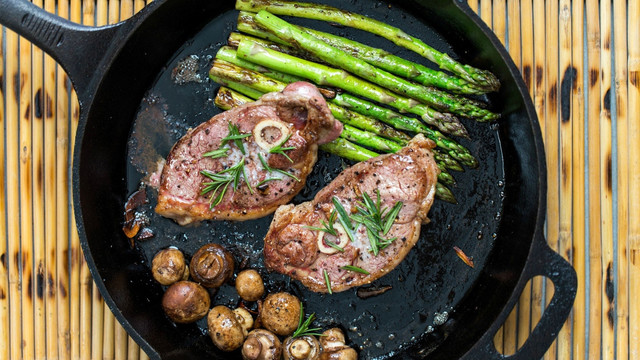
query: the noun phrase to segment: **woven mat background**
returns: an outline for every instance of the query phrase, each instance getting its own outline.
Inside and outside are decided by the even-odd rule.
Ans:
[[[545,359],[640,359],[640,122],[640,0],[587,1],[551,0],[469,0],[470,5],[501,39],[520,68],[537,110],[545,140],[548,168],[547,238],[551,246],[572,262],[579,276],[579,290],[573,312]],[[94,286],[82,256],[72,214],[69,181],[74,134],[78,119],[78,103],[63,71],[54,61],[24,39],[3,28],[0,32],[0,174],[0,263],[0,359],[143,359],[147,357],[116,322]],[[525,340],[541,314],[552,290],[538,277],[529,283],[517,306],[494,340],[504,354],[512,354]],[[87,26],[111,23],[127,18],[146,5],[144,0],[34,0],[37,5]]]

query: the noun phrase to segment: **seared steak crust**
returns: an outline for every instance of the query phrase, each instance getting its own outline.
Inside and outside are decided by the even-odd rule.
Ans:
[[[183,225],[208,219],[229,220],[244,220],[262,217],[271,213],[280,205],[285,204],[304,187],[306,179],[316,161],[318,144],[333,141],[340,133],[343,127],[333,117],[317,88],[309,83],[300,82],[289,85],[282,92],[266,94],[258,101],[221,113],[190,131],[174,145],[162,168],[156,212]],[[224,145],[222,140],[230,134],[229,124],[236,125],[240,134],[252,134],[256,125],[264,121],[274,121],[288,128],[291,135],[281,147],[294,147],[284,152],[286,156],[276,153],[271,153],[258,145],[253,135],[241,139],[245,153],[232,141]],[[244,162],[244,171],[235,189],[233,183],[228,186],[220,203],[212,207],[212,192],[203,195],[204,184],[211,181],[200,172],[218,173],[235,165]],[[229,148],[225,156],[213,158],[202,155],[220,149],[224,146]],[[287,175],[273,169],[279,169],[292,175]],[[277,130],[274,136],[283,135]],[[263,166],[262,159],[267,163],[267,167]]]
[[[418,240],[421,226],[428,222],[427,214],[434,199],[438,170],[431,151],[435,143],[418,134],[407,146],[397,153],[379,156],[352,166],[341,173],[311,201],[296,206],[285,205],[278,208],[265,239],[264,252],[266,266],[270,269],[290,276],[300,281],[312,291],[327,292],[325,270],[329,278],[332,291],[343,291],[352,287],[367,284],[389,272],[399,264]],[[318,239],[324,236],[320,231],[308,227],[322,228],[322,221],[327,223],[334,206],[333,201],[334,197],[340,201],[347,213],[354,213],[356,203],[362,200],[362,194],[366,193],[375,200],[377,191],[380,195],[382,206],[391,209],[397,201],[402,201],[403,205],[386,238],[398,238],[376,256],[373,255],[365,228],[361,225],[356,229],[354,241],[348,241],[343,250],[330,254],[320,251]],[[367,271],[369,275],[340,268],[347,265],[355,266]]]

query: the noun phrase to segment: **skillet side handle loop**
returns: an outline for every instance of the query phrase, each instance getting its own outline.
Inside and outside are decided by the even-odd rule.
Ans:
[[[78,93],[78,97],[82,101],[91,81],[93,73],[98,70],[98,65],[102,59],[120,25],[96,28],[85,26],[71,22],[48,12],[30,2],[23,0],[0,0],[0,23],[6,26],[33,43],[58,61],[68,74]]]
[[[531,255],[537,260],[526,271],[527,280],[522,282],[523,285],[534,277],[541,275],[551,280],[554,286],[554,294],[549,304],[545,309],[541,318],[521,348],[517,350],[515,354],[507,356],[498,353],[493,342],[493,332],[484,345],[479,348],[477,353],[472,355],[470,359],[499,359],[518,360],[541,359],[553,342],[570,314],[575,299],[577,288],[577,275],[571,264],[548,246],[545,240],[535,241],[535,255]],[[505,316],[512,310],[507,309]],[[521,291],[517,291],[518,299]]]

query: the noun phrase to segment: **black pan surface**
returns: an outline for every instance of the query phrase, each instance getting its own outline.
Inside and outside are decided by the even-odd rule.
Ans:
[[[479,159],[480,167],[453,174],[459,184],[453,190],[459,204],[451,205],[437,200],[430,212],[431,223],[423,226],[420,242],[396,270],[376,281],[376,285],[391,285],[393,289],[379,296],[362,300],[351,290],[332,295],[316,295],[288,278],[262,271],[262,241],[272,217],[246,222],[207,222],[197,227],[184,228],[154,214],[155,192],[148,188],[149,202],[143,209],[156,236],[132,247],[122,232],[124,202],[139,186],[157,158],[166,156],[172,144],[188,130],[219,112],[212,103],[217,85],[205,78],[211,59],[236,25],[232,1],[182,0],[157,0],[132,19],[110,27],[92,30],[67,23],[25,5],[15,6],[16,0],[0,0],[7,8],[0,20],[25,34],[64,65],[77,89],[82,112],[76,142],[73,188],[77,224],[87,262],[100,291],[119,321],[152,358],[186,359],[239,357],[237,353],[217,352],[205,332],[205,324],[174,325],[159,308],[163,288],[151,279],[149,263],[156,251],[173,244],[190,256],[204,243],[215,242],[228,246],[241,266],[259,269],[267,281],[268,291],[287,290],[301,297],[307,314],[316,313],[319,327],[341,326],[351,346],[358,349],[361,359],[410,358],[449,359],[463,357],[473,359],[500,358],[491,341],[528,280],[537,274],[549,277],[555,284],[555,295],[538,327],[516,357],[527,359],[541,357],[568,315],[575,293],[575,274],[568,263],[548,248],[542,234],[545,210],[546,176],[542,140],[535,112],[519,73],[498,41],[464,3],[457,0],[383,1],[320,1],[394,24],[465,63],[493,71],[503,83],[500,91],[483,99],[504,118],[497,124],[478,124],[465,120],[471,139],[459,139]],[[306,188],[294,199],[295,204],[309,199],[349,163],[322,153]],[[422,63],[428,62],[371,34],[319,22],[296,19],[296,23],[347,36]],[[179,62],[192,55],[197,56],[202,82],[174,85],[169,75]],[[213,303],[236,306],[239,300],[231,285],[224,285],[213,298]],[[455,245],[474,258],[474,269],[464,264],[453,251]],[[54,26],[29,27],[31,16],[40,17]]]

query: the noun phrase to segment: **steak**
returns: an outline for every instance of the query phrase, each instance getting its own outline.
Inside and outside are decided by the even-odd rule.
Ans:
[[[428,223],[427,214],[434,200],[436,183],[439,172],[431,151],[435,144],[421,135],[417,135],[406,147],[394,154],[382,155],[357,164],[345,170],[315,196],[313,200],[299,205],[284,205],[278,208],[264,242],[265,263],[268,269],[288,275],[315,292],[328,292],[327,277],[332,291],[339,292],[353,287],[370,283],[391,271],[401,262],[418,240],[422,224]],[[368,231],[369,227],[356,219],[366,207],[366,196],[387,219],[391,217],[390,228],[386,234],[378,234],[385,244],[372,245],[374,236]],[[340,204],[351,221],[353,241],[347,235],[336,202]],[[388,214],[400,201],[399,210],[396,217]],[[336,235],[320,230],[332,227]]]
[[[191,130],[173,146],[161,171],[156,212],[183,225],[209,219],[226,220],[244,220],[258,218],[272,213],[280,205],[287,203],[304,187],[306,179],[316,162],[318,145],[334,140],[342,130],[342,124],[333,118],[324,99],[314,85],[304,82],[289,84],[282,92],[265,94],[258,101],[241,106],[219,114]]]

